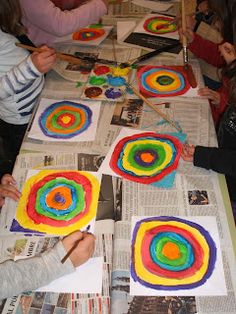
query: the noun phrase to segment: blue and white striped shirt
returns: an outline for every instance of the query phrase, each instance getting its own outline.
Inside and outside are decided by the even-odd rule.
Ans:
[[[0,30],[0,119],[1,119],[8,123],[15,124],[25,124],[29,122],[30,117],[35,105],[37,102],[43,87],[44,81],[43,73],[39,72],[32,62],[30,55],[26,50],[16,46],[17,39],[12,35],[5,33]]]

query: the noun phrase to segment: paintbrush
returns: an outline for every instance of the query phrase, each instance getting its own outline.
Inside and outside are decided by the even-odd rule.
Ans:
[[[187,43],[187,37],[183,34],[185,33],[187,28],[186,26],[186,22],[185,5],[185,0],[181,0],[182,16],[182,21],[183,39],[183,43],[182,41],[183,49],[183,57],[184,69],[188,79],[189,83],[191,87],[196,88],[197,86],[197,84],[195,76],[192,69],[191,65],[189,65]]]
[[[176,124],[168,115],[164,113],[153,104],[146,98],[135,88],[129,83],[127,82],[126,84],[128,88],[130,88],[134,93],[135,94],[141,99],[151,108],[160,116],[172,126],[179,132],[182,133],[182,131],[181,127]]]
[[[138,57],[138,58],[135,59],[130,61],[130,62],[125,63],[121,63],[119,66],[120,68],[124,68],[129,67],[133,65],[136,65],[141,62],[149,59],[163,52],[171,50],[173,48],[178,47],[179,43],[180,42],[178,42],[162,47],[161,47],[151,52]]]
[[[108,64],[117,65],[117,62],[115,61],[102,59],[98,59],[90,57],[84,56],[80,57],[80,56],[77,57],[73,55],[69,54],[63,53],[56,51],[56,55],[58,59],[69,62],[73,64],[79,65],[83,65],[84,61],[95,62],[93,63],[98,62]],[[27,45],[19,43],[16,43],[16,46],[27,49],[28,50],[34,52],[42,52],[45,50],[42,48],[40,48]]]
[[[65,256],[61,259],[61,263],[64,264],[66,261],[77,247],[80,242],[81,241],[82,241],[84,237],[84,233],[88,233],[89,229],[90,229],[90,225],[88,225],[86,229],[86,231],[84,231],[84,232],[81,239],[75,241],[73,246],[69,249]]]

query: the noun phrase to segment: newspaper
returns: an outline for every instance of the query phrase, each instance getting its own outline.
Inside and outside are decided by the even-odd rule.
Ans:
[[[177,303],[184,313],[230,313],[232,314],[236,312],[236,283],[234,279],[236,276],[236,267],[235,258],[225,212],[220,190],[217,174],[188,165],[181,163],[179,167],[174,186],[171,190],[163,190],[123,180],[122,187],[122,205],[119,209],[119,213],[120,221],[115,222],[114,247],[112,273],[111,304],[111,313],[119,314],[130,313],[146,313],[145,310],[149,309],[149,313],[176,313],[173,308]],[[225,277],[227,286],[227,296],[207,297],[178,297],[174,294],[173,297],[133,297],[129,295],[129,280],[131,228],[130,222],[132,216],[160,216],[158,215],[177,216],[215,216],[217,221],[221,244]]]
[[[144,308],[156,309],[148,313],[174,313],[174,307],[179,307],[187,313],[236,313],[236,285],[233,279],[236,275],[236,267],[225,213],[219,185],[218,176],[214,173],[195,167],[180,160],[178,171],[173,189],[167,190],[161,189],[124,180],[108,177],[99,202],[100,208],[96,223],[95,230],[97,241],[94,256],[104,255],[103,291],[101,295],[47,294],[30,293],[9,299],[2,303],[2,313],[12,313],[26,304],[33,310],[35,305],[35,299],[40,299],[42,311],[46,305],[55,308],[55,313],[74,313],[98,313],[99,308],[103,314],[109,313],[111,304],[111,313],[145,313]],[[130,232],[130,223],[132,215],[156,216],[160,215],[181,216],[198,216],[211,215],[216,217],[220,237],[223,256],[224,269],[227,285],[228,295],[220,297],[133,297],[129,295]],[[182,117],[182,127],[189,133],[188,140],[192,143],[200,143],[204,145],[216,145],[216,139],[208,106],[204,102],[200,106],[197,99],[191,101],[187,100],[188,110],[183,99],[179,100],[169,98],[167,104],[161,105],[163,110],[173,110],[175,117]],[[47,169],[77,169],[79,164],[82,170],[96,170],[99,166],[98,160],[103,156],[91,154],[88,160],[88,154],[65,153],[51,154],[47,153],[33,154],[21,154],[17,160],[14,174],[19,182],[23,183],[25,179],[25,173],[28,168]],[[38,254],[41,247],[45,249],[54,243],[50,238],[37,238],[25,239],[14,235],[9,241],[5,236],[0,243],[2,262],[8,258],[21,258]],[[144,114],[142,118],[142,128],[148,123],[152,123],[152,119],[148,120],[152,115],[144,105]],[[169,132],[170,126],[161,124],[162,131]],[[195,126],[193,117],[200,117]],[[10,207],[6,212],[10,215]],[[5,216],[7,220],[11,216]],[[198,128],[200,122],[202,127]]]
[[[74,313],[85,314],[110,313],[114,314],[137,313],[162,314],[178,313],[177,309],[181,309],[183,313],[198,313],[202,314],[219,313],[236,313],[236,266],[229,228],[218,175],[213,172],[194,167],[191,163],[180,161],[174,185],[171,189],[161,189],[103,175],[98,207],[97,221],[95,225],[96,245],[94,256],[104,256],[103,283],[102,293],[98,295],[62,294],[30,292],[4,300],[0,304],[0,313],[54,313],[65,314]],[[153,216],[163,215],[178,216],[215,216],[217,221],[223,258],[224,271],[227,287],[227,296],[218,297],[177,297],[131,297],[129,293],[129,273],[130,257],[131,217],[136,215]],[[18,188],[22,187],[26,178],[27,169],[75,169],[96,171],[127,118],[120,115],[119,124],[114,124],[114,117],[119,116],[115,103],[104,102],[101,107],[100,120],[95,141],[79,143],[49,143],[25,138],[22,148],[22,153],[18,157],[13,173],[18,183]],[[208,102],[199,98],[176,97],[151,99],[155,103],[159,103],[158,107],[180,125],[183,131],[189,135],[187,139],[190,144],[196,144],[213,146],[217,145],[215,132]],[[37,237],[25,238],[16,234],[9,235],[8,230],[15,212],[15,205],[10,201],[6,201],[6,205],[2,209],[0,223],[1,236],[0,247],[1,262],[10,259],[26,258],[39,253],[53,245],[59,239],[51,237]],[[138,119],[138,128],[145,130],[151,130],[159,132],[174,132],[173,128],[164,121],[145,104],[139,104],[140,108],[135,111],[129,105],[127,117],[132,113]],[[66,89],[72,82],[62,81],[60,88],[66,95]],[[52,84],[47,92],[54,97],[54,89]],[[201,75],[194,67],[195,75]],[[23,154],[24,149],[29,153]]]
[[[95,246],[94,257],[104,256],[102,294],[79,294],[35,292],[27,292],[0,302],[0,313],[54,313],[58,314],[89,313],[95,314],[99,313],[110,314],[110,288],[112,264],[114,225],[114,204],[115,202],[113,194],[116,188],[113,186],[111,177],[105,176],[102,178],[100,195],[98,205],[98,209],[95,226],[96,245]],[[46,236],[35,236],[27,237],[20,235],[9,234],[7,230],[11,224],[12,217],[14,217],[15,207],[13,202],[9,201],[2,210],[1,217],[0,230],[5,230],[0,239],[0,263],[10,259],[15,260],[28,258],[39,254],[54,246],[59,238]],[[78,169],[79,163],[82,170],[87,170],[94,171],[97,167],[98,156],[95,156],[85,163],[82,161],[87,160],[86,156],[78,154],[65,154],[56,155],[44,154],[25,154],[19,156],[15,165],[13,174],[18,183],[19,190],[23,186],[26,177],[27,169],[37,168],[38,169]]]
[[[85,313],[98,313],[97,309],[101,309],[101,313],[108,314],[110,313],[110,287],[113,244],[114,224],[114,220],[106,220],[102,221],[97,221],[95,227],[96,245],[93,257],[104,256],[103,272],[102,293],[100,294],[77,294],[61,293],[39,292],[26,292],[20,295],[0,301],[0,313],[6,314],[9,313],[54,313],[62,314]],[[8,259],[13,259],[15,260],[28,258],[44,252],[55,244],[58,240],[58,238],[48,237],[33,237],[27,238],[19,236],[9,236],[7,237],[2,237],[0,242],[1,262],[3,262]],[[93,311],[89,311],[92,307]]]

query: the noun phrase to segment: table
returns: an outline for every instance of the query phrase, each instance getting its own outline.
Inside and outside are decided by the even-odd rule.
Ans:
[[[172,189],[166,190],[140,184],[107,176],[103,177],[95,232],[97,241],[95,256],[105,255],[103,289],[102,295],[73,295],[67,296],[67,307],[71,301],[75,313],[87,313],[86,309],[93,307],[90,313],[108,313],[111,304],[112,313],[160,313],[160,303],[163,308],[163,313],[167,313],[167,308],[177,304],[190,313],[195,313],[197,308],[198,313],[236,313],[235,293],[236,289],[235,276],[236,233],[226,185],[224,176],[195,167],[181,160],[179,165],[175,183]],[[216,216],[223,254],[224,270],[226,274],[228,292],[228,296],[212,297],[130,297],[129,292],[130,230],[130,222],[133,215],[143,216],[147,215],[152,216],[168,215],[179,216]],[[53,143],[30,139],[27,135],[22,146],[21,153],[16,163],[14,174],[18,182],[22,185],[25,179],[27,169],[76,169],[96,171],[112,143],[121,130],[121,126],[110,122],[114,119],[114,110],[121,110],[112,102],[104,102],[101,106],[100,117],[95,142],[65,143]],[[208,102],[199,98],[171,97],[165,99],[159,108],[181,124],[184,132],[188,134],[188,141],[193,144],[210,145],[216,145],[216,138]],[[55,99],[78,99],[79,90],[75,87],[75,83],[66,81],[54,72],[48,74],[43,96]],[[160,123],[161,119],[149,108],[143,103],[142,116],[135,126],[141,129],[162,132],[173,132],[171,125]],[[208,199],[208,204],[191,205],[188,196],[191,191],[205,191]],[[121,47],[116,44],[116,53],[119,59],[123,53],[128,60],[140,53],[139,49]],[[183,62],[168,55],[149,60],[150,64],[177,64]],[[104,43],[101,58],[112,52],[112,40],[108,40]],[[203,85],[197,60],[190,60],[193,66],[199,82]],[[8,215],[15,209],[9,209]],[[78,49],[69,47],[70,51]],[[108,283],[112,278],[112,285]]]

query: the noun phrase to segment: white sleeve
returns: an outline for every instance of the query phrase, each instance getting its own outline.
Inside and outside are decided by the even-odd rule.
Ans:
[[[0,78],[0,99],[4,99],[12,95],[16,94],[20,92],[25,88],[27,88],[29,84],[37,78],[43,75],[42,73],[37,70],[32,61],[31,56],[29,56],[19,64],[13,67],[13,68]]]

